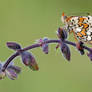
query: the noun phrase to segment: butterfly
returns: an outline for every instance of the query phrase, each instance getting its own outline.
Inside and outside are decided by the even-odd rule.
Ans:
[[[67,16],[63,13],[62,12],[61,20],[64,24],[64,29],[70,33],[73,33],[74,34],[74,38],[79,41],[90,43],[92,44],[92,16],[89,15],[89,14],[86,16]]]

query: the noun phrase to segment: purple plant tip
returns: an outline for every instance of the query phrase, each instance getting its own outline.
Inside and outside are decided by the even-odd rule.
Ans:
[[[80,41],[81,42],[76,43],[76,47],[82,56],[83,55],[84,55],[85,52],[84,51],[83,45],[84,43]]]
[[[69,61],[70,61],[70,59],[71,55],[70,50],[67,44],[63,43],[61,45],[61,51],[64,57]]]
[[[92,62],[92,52],[91,50],[88,54],[87,52],[87,55]]]
[[[65,28],[58,28],[57,35],[59,39],[63,40],[67,39],[67,32],[63,29]]]
[[[17,50],[21,49],[21,46],[18,44],[14,42],[8,42],[6,43],[8,48],[15,50]]]
[[[0,79],[2,79],[7,76],[11,79],[14,80],[16,79],[18,74],[19,74],[21,70],[20,67],[16,66],[15,67],[13,62],[12,62],[9,64],[4,72],[2,70],[3,66],[5,63],[6,62],[1,62],[0,65]]]
[[[44,42],[48,41],[48,38],[44,37],[46,38],[43,38],[42,47],[42,49],[45,54],[48,54],[49,50],[48,52],[48,44]]]
[[[35,70],[35,71],[39,70],[38,63],[37,65],[35,58],[34,57],[31,53],[24,51],[26,52],[23,52],[21,53],[22,61],[24,64],[33,70]]]
[[[12,69],[8,68],[6,71],[6,75],[12,80],[15,80],[17,77],[17,73]]]

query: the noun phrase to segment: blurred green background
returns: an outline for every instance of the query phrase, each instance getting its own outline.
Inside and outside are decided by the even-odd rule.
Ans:
[[[33,44],[35,40],[45,36],[51,38],[57,38],[56,33],[55,33],[59,26],[61,26],[61,22],[60,18],[63,11],[67,14],[78,13],[82,13],[87,12],[92,13],[92,0],[86,0],[88,1],[82,0],[0,0],[0,59],[1,61],[5,61],[13,52],[13,51],[8,49],[5,44],[8,41],[13,41],[18,42],[24,47]],[[15,59],[15,61],[16,65],[20,65],[22,69],[22,73],[19,76],[17,80],[13,81],[7,78],[3,79],[5,80],[0,81],[0,92],[91,92],[92,90],[92,64],[86,55],[82,56],[72,47],[71,48],[72,55],[71,59],[71,63],[68,62],[64,59],[59,50],[55,51],[55,46],[57,45],[50,45],[50,52],[47,56],[42,52],[40,48],[32,50],[32,51],[35,56],[40,68],[40,70],[36,72],[31,71],[30,69],[26,67],[20,62],[20,58]],[[69,36],[69,40],[74,40],[73,35]]]

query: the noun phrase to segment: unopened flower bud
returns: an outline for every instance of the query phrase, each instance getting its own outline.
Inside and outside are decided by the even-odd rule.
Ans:
[[[33,70],[38,70],[39,69],[38,64],[37,64],[35,59],[33,55],[31,53],[24,51],[26,52],[23,52],[21,53],[22,61],[25,65],[29,67]]]
[[[48,43],[44,43],[49,40],[47,39],[49,38],[44,37],[46,38],[43,38],[43,40],[42,49],[45,54],[48,54]]]
[[[67,39],[67,33],[64,28],[58,28],[57,35],[59,39],[63,40]]]

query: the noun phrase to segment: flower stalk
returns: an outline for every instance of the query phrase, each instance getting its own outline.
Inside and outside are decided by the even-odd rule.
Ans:
[[[15,58],[20,55],[18,50],[16,53],[15,53],[7,59],[5,64],[4,65],[2,69],[2,71],[6,71],[5,70],[11,61]],[[31,45],[22,49],[21,50],[21,51],[25,51],[29,50],[40,47],[42,45],[38,44],[35,44]],[[49,41],[44,42],[49,44],[54,43],[52,44],[56,43],[60,43],[62,41],[58,40],[47,40]],[[69,45],[73,45],[72,46],[76,47],[76,43],[69,41],[66,40],[66,41],[63,42]],[[90,52],[92,52],[91,48],[87,47],[88,46],[83,46],[84,49]]]
[[[48,54],[49,50],[48,51],[48,47],[50,44],[54,44],[58,45],[57,48],[61,47],[60,48],[61,52],[65,58],[66,60],[70,61],[71,57],[71,52],[69,46],[70,45],[76,48],[77,48],[77,49],[80,53],[82,55],[86,54],[83,52],[86,50],[88,51],[87,55],[92,62],[92,48],[90,48],[84,45],[85,44],[81,42],[75,43],[67,40],[68,33],[67,35],[67,33],[63,28],[59,28],[57,32],[58,39],[51,39],[45,38],[38,40],[38,42],[32,45],[28,46],[24,48],[20,48],[22,47],[17,43],[13,42],[7,42],[7,46],[8,48],[13,50],[16,51],[16,52],[9,57],[3,65],[1,63],[0,69],[1,73],[0,71],[0,77],[1,75],[0,79],[4,78],[6,74],[7,75],[8,75],[9,78],[13,80],[16,78],[17,78],[17,74],[18,74],[15,70],[19,71],[21,70],[16,67],[17,69],[14,70],[14,66],[12,69],[12,66],[9,70],[9,66],[12,61],[18,56],[20,56],[22,59],[22,61],[24,65],[29,67],[30,69],[34,71],[35,69],[35,71],[39,70],[39,68],[35,58],[32,53],[28,52],[28,50],[29,50],[40,47],[45,54]]]

